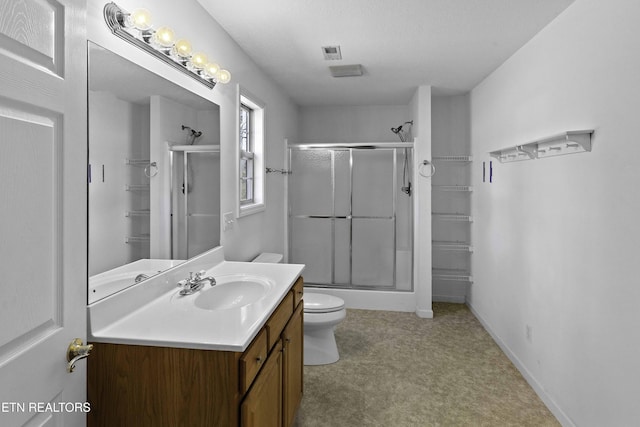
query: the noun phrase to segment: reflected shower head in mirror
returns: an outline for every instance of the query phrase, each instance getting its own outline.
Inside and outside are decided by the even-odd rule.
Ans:
[[[188,126],[182,125],[182,130],[187,130],[186,145],[193,145],[196,139],[202,136],[202,131],[197,131]]]

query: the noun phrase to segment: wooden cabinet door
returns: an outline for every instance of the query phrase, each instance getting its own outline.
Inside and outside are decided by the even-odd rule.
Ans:
[[[246,396],[241,406],[241,425],[244,427],[282,427],[282,366],[283,361],[282,352],[282,343],[278,341]]]
[[[293,425],[295,415],[301,401],[303,392],[303,304],[299,304],[289,322],[283,331],[282,335],[284,360],[283,367],[283,385],[284,391],[283,412],[284,426],[287,427]]]

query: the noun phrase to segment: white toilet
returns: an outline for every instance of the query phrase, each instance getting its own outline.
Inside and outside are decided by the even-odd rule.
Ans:
[[[344,301],[340,298],[326,294],[311,292],[305,292],[303,297],[304,309],[303,323],[304,333],[304,365],[321,365],[334,363],[339,360],[339,354],[334,334],[334,328],[347,316]],[[283,255],[274,253],[260,253],[252,262],[273,263],[283,262]]]
[[[304,305],[304,365],[321,365],[334,363],[339,360],[339,354],[334,334],[334,329],[346,316],[344,301],[340,298],[330,295],[311,292],[305,292],[303,297]]]

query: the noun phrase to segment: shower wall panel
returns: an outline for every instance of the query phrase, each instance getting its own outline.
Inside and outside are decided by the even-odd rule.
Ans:
[[[291,200],[291,213],[294,215],[316,215],[333,216],[333,189],[332,166],[332,156],[330,152],[310,150],[308,151],[296,151],[292,153],[292,163],[298,165],[303,165],[304,169],[296,167],[297,173],[294,181],[290,182]]]
[[[353,150],[353,194],[352,199],[353,203],[352,212],[354,216],[363,217],[392,217],[394,213],[394,150]]]
[[[292,234],[296,237],[292,240],[291,253],[291,263],[297,263],[306,264],[304,272],[305,282],[321,284],[329,284],[332,280],[332,260],[333,256],[332,231],[332,220],[319,218],[293,218],[291,225]]]
[[[352,246],[352,260],[353,264],[352,275],[352,284],[356,287],[381,288],[394,288],[395,278],[395,268],[394,219],[362,219],[354,218],[352,222],[353,231]]]

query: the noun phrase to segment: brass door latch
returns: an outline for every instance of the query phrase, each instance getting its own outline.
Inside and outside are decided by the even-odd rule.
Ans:
[[[68,372],[73,372],[75,367],[76,362],[89,356],[90,352],[93,348],[93,344],[84,345],[82,339],[76,337],[70,344],[67,350],[67,362],[68,360],[67,369]]]

